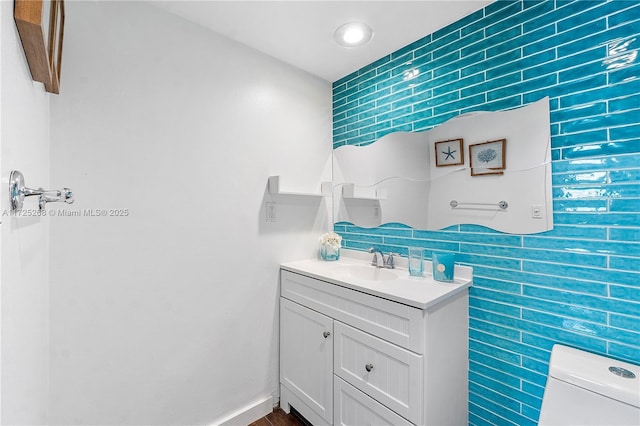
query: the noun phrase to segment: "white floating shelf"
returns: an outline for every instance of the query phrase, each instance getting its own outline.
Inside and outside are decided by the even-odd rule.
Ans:
[[[284,191],[281,188],[281,181],[280,176],[269,176],[268,181],[268,190],[270,194],[275,195],[286,195],[305,196],[320,197],[331,196],[332,188],[332,182],[321,182],[320,192],[306,192]]]
[[[354,184],[344,184],[342,188],[342,197],[346,199],[376,200],[384,200],[386,197],[382,194],[374,187],[369,187],[365,188],[361,187],[358,187]]]

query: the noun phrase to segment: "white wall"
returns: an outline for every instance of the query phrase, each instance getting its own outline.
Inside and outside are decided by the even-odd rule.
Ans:
[[[13,18],[13,1],[0,1],[0,208],[2,224],[0,228],[0,284],[1,340],[0,423],[8,425],[25,425],[44,424],[46,420],[48,385],[49,218],[6,216],[9,210],[8,191],[8,179],[11,169],[23,171],[28,187],[49,186],[49,97],[41,84],[32,81]],[[27,200],[24,212],[37,208],[37,200]]]
[[[318,189],[321,180],[330,180],[331,124],[330,84],[143,3],[125,2],[68,2],[61,94],[52,101],[52,182],[75,189],[76,201],[69,211],[88,209],[129,209],[128,217],[51,217],[51,424],[212,424],[251,402],[278,392],[278,263],[316,254],[318,236],[328,228],[324,201],[292,197],[277,198],[278,223],[266,224],[264,210],[267,176],[279,173],[292,189]]]

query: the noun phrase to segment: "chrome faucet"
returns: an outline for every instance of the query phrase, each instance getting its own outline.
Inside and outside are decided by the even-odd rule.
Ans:
[[[368,252],[374,254],[371,265],[377,267],[383,267],[384,263],[383,252],[382,254],[381,250],[375,247],[368,248]]]
[[[395,268],[394,253],[389,253],[389,255],[385,258],[381,250],[375,247],[368,248],[368,252],[374,255],[371,265],[380,268],[393,269]]]
[[[387,257],[384,261],[384,263],[383,267],[389,269],[393,269],[395,268],[395,264],[394,255],[395,257],[396,253],[389,253]]]

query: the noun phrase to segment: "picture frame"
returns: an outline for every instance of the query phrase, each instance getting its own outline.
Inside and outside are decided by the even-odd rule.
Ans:
[[[436,142],[434,143],[435,157],[435,161],[436,167],[442,167],[460,165],[464,164],[463,138]]]
[[[62,58],[62,51],[64,31],[65,11],[64,0],[15,0],[14,7],[14,18],[33,80],[43,83],[47,92],[59,95]]]
[[[503,174],[506,167],[506,139],[501,139],[470,145],[469,148],[470,168],[471,176],[475,176]]]

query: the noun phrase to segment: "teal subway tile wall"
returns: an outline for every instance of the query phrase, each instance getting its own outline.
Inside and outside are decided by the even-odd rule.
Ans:
[[[455,116],[472,111],[493,111],[519,107],[549,95],[551,112],[554,230],[534,235],[509,235],[478,226],[464,224],[437,231],[417,230],[401,224],[387,224],[372,230],[338,222],[334,229],[344,237],[345,247],[362,250],[374,245],[406,256],[408,246],[420,246],[428,250],[455,250],[459,262],[474,266],[474,286],[470,291],[469,392],[469,424],[532,425],[537,423],[552,344],[559,343],[640,364],[640,94],[640,4],[636,1],[557,1],[498,1],[333,83],[334,147],[368,144],[393,131],[424,131]]]

